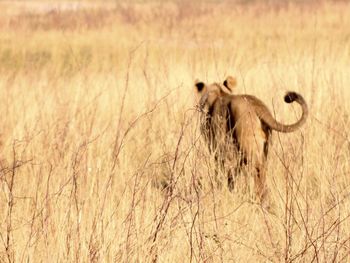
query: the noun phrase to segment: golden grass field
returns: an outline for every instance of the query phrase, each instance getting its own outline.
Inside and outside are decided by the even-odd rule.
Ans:
[[[124,4],[93,2],[0,2],[0,116],[0,262],[350,262],[350,4],[345,1],[328,2],[227,1],[213,2],[159,1],[143,1]],[[287,90],[299,91],[309,104],[310,114],[306,125],[293,134],[274,134],[268,164],[267,182],[269,208],[265,209],[256,201],[252,178],[239,178],[233,193],[228,191],[223,173],[218,175],[223,182],[221,187],[215,183],[215,163],[199,133],[197,113],[194,106],[194,80],[198,78],[206,82],[223,81],[227,75],[236,76],[238,81],[237,93],[253,94],[262,99],[284,124],[296,121],[300,113],[299,107],[286,105],[282,99]]]

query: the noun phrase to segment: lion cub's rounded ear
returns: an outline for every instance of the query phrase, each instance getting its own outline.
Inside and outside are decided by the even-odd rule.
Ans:
[[[233,76],[228,76],[224,82],[223,81],[223,85],[231,91],[232,91],[233,88],[237,85],[237,81],[236,78],[232,77]]]
[[[196,80],[195,83],[196,89],[197,87],[198,92],[201,92],[205,86],[206,85],[202,82],[198,80]]]

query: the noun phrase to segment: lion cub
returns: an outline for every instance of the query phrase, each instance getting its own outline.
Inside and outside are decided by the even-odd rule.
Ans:
[[[297,102],[302,108],[302,116],[296,123],[289,125],[282,124],[277,121],[263,102],[254,96],[250,95],[235,95],[231,92],[236,85],[236,79],[230,76],[222,83],[214,83],[209,85],[199,81],[195,81],[195,88],[199,103],[198,106],[201,113],[201,132],[208,144],[210,151],[214,153],[215,158],[219,165],[223,165],[227,159],[234,164],[234,173],[237,175],[243,166],[249,166],[253,172],[256,191],[260,199],[264,198],[266,176],[265,169],[270,137],[272,130],[286,133],[295,131],[305,123],[308,113],[308,107],[303,97],[299,94],[295,92],[287,92],[283,100],[287,103]],[[231,191],[234,185],[233,175],[231,169],[229,169],[228,176],[228,186]]]

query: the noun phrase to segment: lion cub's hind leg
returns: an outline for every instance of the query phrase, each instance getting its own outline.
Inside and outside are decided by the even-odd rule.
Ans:
[[[257,196],[260,201],[262,201],[265,199],[266,195],[266,170],[265,163],[260,163],[255,165],[254,178],[254,183],[256,191]]]

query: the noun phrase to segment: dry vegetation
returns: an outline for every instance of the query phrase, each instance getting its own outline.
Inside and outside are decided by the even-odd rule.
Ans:
[[[350,262],[350,256],[350,102],[350,4],[342,2],[263,4],[251,1],[187,4],[183,1],[160,3],[109,4],[103,7],[91,2],[86,7],[56,9],[42,8],[37,4],[0,2],[0,111],[1,115],[0,178],[0,262],[123,262]],[[210,82],[223,80],[228,74],[238,76],[238,92],[253,94],[264,100],[281,121],[294,122],[299,115],[299,108],[285,105],[282,98],[286,90],[295,90],[301,93],[309,103],[310,117],[307,123],[298,133],[283,135],[275,134],[268,167],[269,211],[255,201],[252,180],[240,178],[233,194],[229,192],[225,184],[218,186],[214,178],[214,163],[199,135],[197,114],[193,106],[193,83],[196,78]]]

